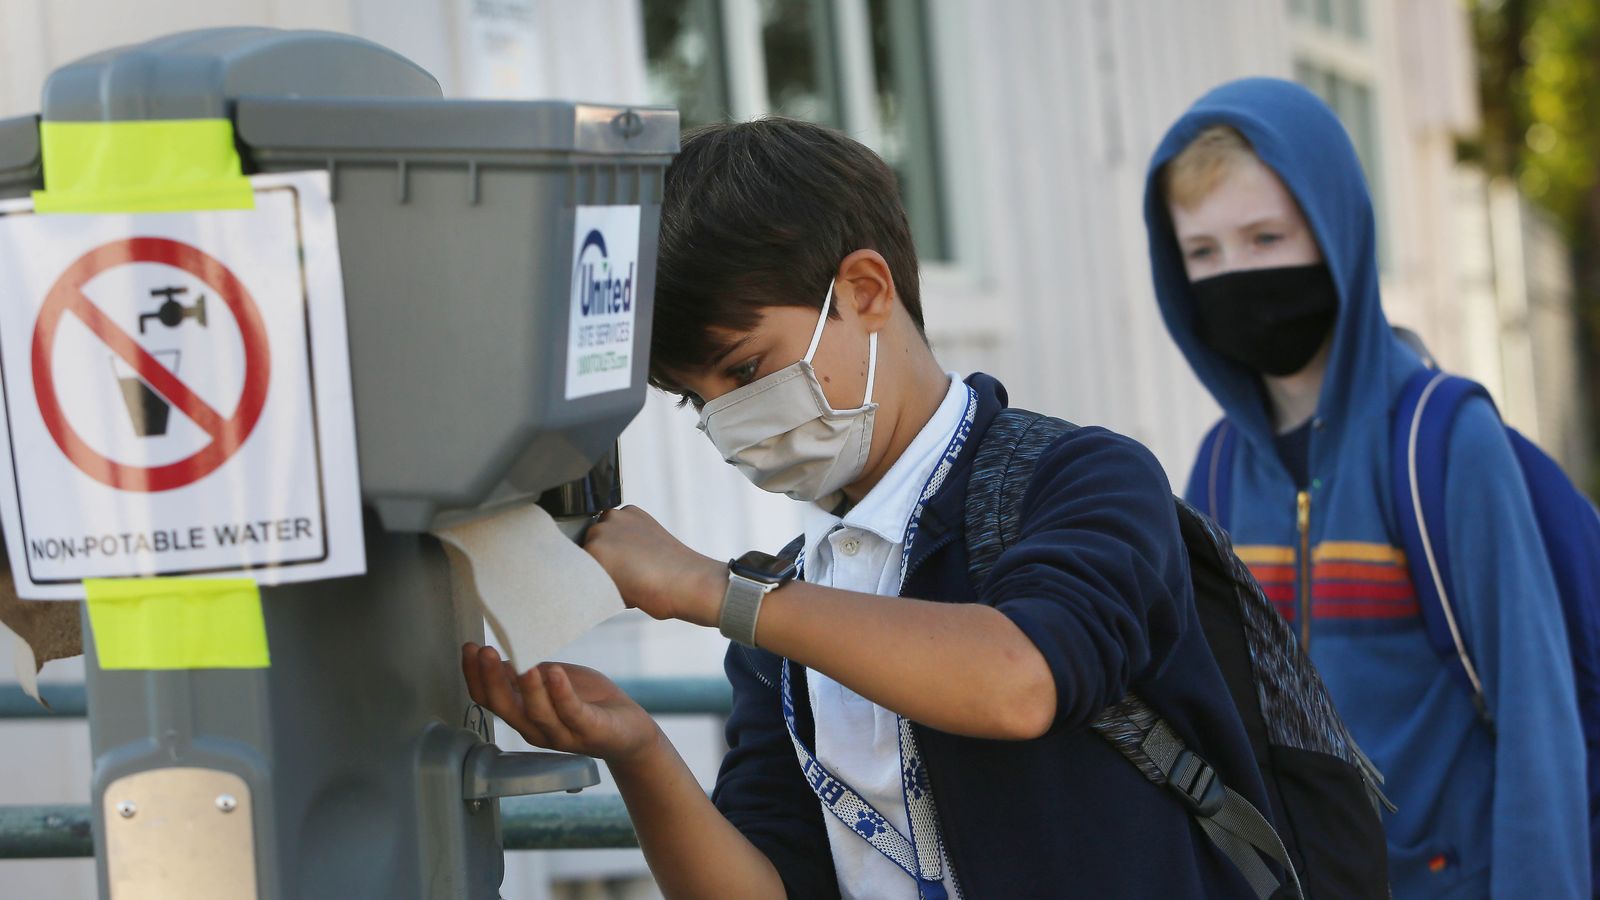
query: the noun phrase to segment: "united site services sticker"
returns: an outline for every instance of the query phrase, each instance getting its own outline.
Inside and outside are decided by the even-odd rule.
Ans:
[[[630,387],[633,366],[635,312],[639,287],[639,206],[581,206],[576,209],[565,389],[565,398],[569,400]]]

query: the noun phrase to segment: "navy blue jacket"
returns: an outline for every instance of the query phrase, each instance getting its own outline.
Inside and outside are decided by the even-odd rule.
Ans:
[[[1151,782],[1086,724],[1131,689],[1152,705],[1228,784],[1265,811],[1264,792],[1247,739],[1196,616],[1188,567],[1166,478],[1152,454],[1133,440],[1096,427],[1070,431],[1044,452],[1023,503],[1021,539],[996,562],[980,592],[968,585],[962,518],[968,477],[981,437],[1007,399],[1000,383],[979,373],[968,379],[980,398],[973,431],[953,471],[925,509],[902,595],[938,602],[983,602],[1012,618],[1042,652],[1054,676],[1058,705],[1052,729],[1040,739],[1013,742],[962,737],[917,725],[917,736],[934,790],[948,856],[967,899],[1044,896],[1196,898],[1250,896],[1244,881],[1201,832],[1173,793]],[[726,732],[729,747],[712,798],[724,815],[775,864],[792,898],[839,896],[820,805],[803,779],[783,721],[778,690],[778,657],[732,644],[724,664],[735,696]],[[802,667],[794,666],[798,727],[809,742],[812,728]],[[905,896],[916,896],[908,876]]]

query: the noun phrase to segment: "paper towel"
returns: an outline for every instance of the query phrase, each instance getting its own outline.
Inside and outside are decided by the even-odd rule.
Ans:
[[[45,662],[82,655],[81,604],[75,602],[22,600],[18,598],[9,566],[0,570],[0,623],[15,636],[16,644],[14,662],[16,676],[24,691],[43,705],[48,706],[39,696],[36,677]]]
[[[21,689],[36,702],[47,709],[51,707],[41,696],[38,684],[38,675],[42,667],[37,663],[31,646],[19,636],[0,626],[0,631],[11,634],[14,643],[13,652],[14,674]]]
[[[549,514],[533,503],[523,503],[491,516],[440,529],[434,533],[443,543],[451,565],[452,589],[458,602],[474,602],[480,607],[503,652],[519,672],[544,661],[596,625],[626,608],[615,585],[599,564],[563,533]]]

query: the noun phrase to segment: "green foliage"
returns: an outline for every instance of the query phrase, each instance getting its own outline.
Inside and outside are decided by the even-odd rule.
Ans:
[[[1476,160],[1492,174],[1514,177],[1525,196],[1552,214],[1563,230],[1572,254],[1576,312],[1579,318],[1583,384],[1577,389],[1589,399],[1588,422],[1600,424],[1600,0],[1468,0],[1474,26],[1484,130],[1477,140],[1462,144],[1463,156]],[[1591,496],[1600,496],[1600,457],[1595,455],[1591,467],[1595,482],[1589,485]]]
[[[1482,141],[1474,154],[1494,173],[1514,176],[1526,196],[1555,215],[1573,241],[1595,240],[1586,234],[1589,198],[1600,180],[1600,0],[1474,0],[1472,7],[1478,55],[1484,122]]]

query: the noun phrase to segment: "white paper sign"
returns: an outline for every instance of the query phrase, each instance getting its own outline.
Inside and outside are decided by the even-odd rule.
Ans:
[[[460,94],[469,98],[524,99],[548,95],[542,90],[538,34],[536,29],[537,15],[533,0],[458,0],[457,52],[462,78]]]
[[[640,208],[636,206],[581,206],[576,208],[565,398],[572,399],[630,387],[633,363],[635,310],[638,273]]]
[[[83,578],[248,573],[265,585],[360,574],[365,568],[342,276],[326,172],[253,176],[256,209],[120,215],[37,215],[28,201],[0,202],[0,375],[5,411],[0,418],[0,513],[19,596],[36,599],[81,599]]]

